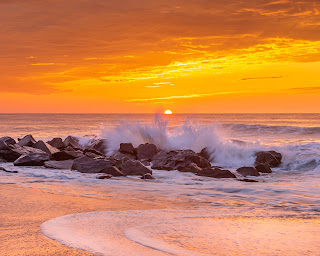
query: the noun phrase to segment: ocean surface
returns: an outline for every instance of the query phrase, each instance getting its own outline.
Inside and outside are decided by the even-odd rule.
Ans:
[[[110,155],[119,148],[120,142],[132,142],[135,146],[148,142],[155,143],[160,149],[191,149],[198,152],[205,147],[211,147],[214,164],[228,169],[233,172],[238,168],[244,166],[252,166],[254,162],[254,153],[260,150],[275,150],[283,154],[283,163],[277,168],[273,168],[273,173],[254,178],[258,183],[248,183],[233,179],[214,179],[176,171],[153,170],[156,180],[144,181],[136,177],[114,178],[110,180],[97,180],[95,174],[86,174],[65,170],[52,170],[43,168],[15,167],[10,163],[0,163],[0,165],[10,170],[19,170],[18,174],[0,172],[0,184],[16,184],[33,188],[40,188],[63,193],[102,198],[106,197],[125,198],[162,205],[164,201],[177,202],[177,208],[159,210],[76,214],[45,222],[41,228],[45,235],[69,246],[83,249],[104,255],[293,255],[320,255],[319,235],[320,193],[320,114],[182,114],[164,115],[142,114],[0,114],[0,136],[10,136],[16,139],[31,133],[36,139],[48,140],[54,137],[78,136],[84,145],[94,138],[106,138],[108,142],[108,151]]]

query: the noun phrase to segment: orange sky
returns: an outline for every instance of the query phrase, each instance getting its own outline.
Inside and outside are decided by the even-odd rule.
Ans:
[[[105,113],[128,112],[152,112],[167,109],[180,113],[223,112],[320,112],[320,0],[314,0],[117,0],[101,1],[97,0],[0,0],[0,89],[1,95],[0,112],[84,112]]]

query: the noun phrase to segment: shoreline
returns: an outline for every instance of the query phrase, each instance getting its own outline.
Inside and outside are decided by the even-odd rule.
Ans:
[[[88,252],[67,247],[46,237],[41,233],[40,226],[45,221],[66,215],[78,213],[96,212],[101,211],[160,209],[159,205],[152,204],[130,199],[108,198],[98,199],[100,198],[92,198],[74,195],[63,194],[42,189],[24,187],[13,184],[0,184],[0,190],[2,201],[0,208],[0,238],[1,242],[0,249],[0,255],[6,256],[13,255],[45,255],[49,256],[66,255],[82,255],[87,256],[96,255]]]

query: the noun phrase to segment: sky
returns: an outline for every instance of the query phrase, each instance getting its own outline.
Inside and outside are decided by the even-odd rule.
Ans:
[[[320,0],[107,0],[0,0],[0,113],[152,113],[170,109],[175,113],[251,113],[320,112]]]

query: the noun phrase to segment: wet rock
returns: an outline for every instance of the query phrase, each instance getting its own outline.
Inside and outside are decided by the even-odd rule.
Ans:
[[[281,153],[279,153],[275,151],[260,151],[255,154],[256,158],[255,164],[257,165],[260,164],[266,164],[270,166],[271,167],[276,167],[280,165],[281,163],[282,157]]]
[[[162,151],[157,154],[153,157],[152,165],[152,169],[165,170],[174,170],[178,169],[179,166],[184,165],[189,163],[193,163],[197,164],[200,168],[207,168],[211,167],[211,166],[210,162],[197,154],[194,151],[190,150],[173,150],[168,152]]]
[[[109,160],[99,159],[93,159],[89,157],[85,156],[75,159],[71,169],[74,170],[76,170],[83,173],[100,173],[108,167],[113,166],[114,163],[113,162]]]
[[[156,146],[157,145],[147,143],[145,144],[140,144],[136,150],[137,154],[137,158],[140,160],[142,160],[142,159],[151,161],[156,153],[157,155],[158,150]]]
[[[69,136],[63,141],[64,147],[69,147],[67,146],[74,148],[82,148],[79,142],[79,139],[73,136]]]
[[[256,170],[260,173],[272,173],[272,171],[270,167],[268,166],[270,165],[264,164],[259,164],[255,166]]]
[[[100,159],[104,159],[104,157],[100,155],[98,155],[94,153],[90,152],[87,152],[83,155],[90,157],[91,158],[95,158],[95,159],[99,158]]]
[[[53,139],[47,142],[47,143],[53,147],[58,148],[56,149],[61,149],[65,147],[65,146],[62,139],[60,138],[53,138]]]
[[[240,174],[245,177],[250,176],[260,176],[260,175],[256,168],[252,167],[242,167],[236,170],[239,174]]]
[[[12,144],[14,145],[7,145],[9,146],[5,149],[0,150],[0,158],[1,158],[9,162],[13,162],[21,156],[25,154],[34,153],[45,153],[44,151],[30,147],[25,146],[23,147],[22,147],[17,144]]]
[[[255,183],[258,182],[258,181],[250,179],[239,179],[239,181],[251,183]]]
[[[118,152],[112,157],[117,160],[121,160],[125,158],[126,158],[130,160],[134,160],[138,159],[135,157],[137,156],[127,153]]]
[[[88,149],[92,149],[98,151],[104,155],[108,154],[107,153],[107,140],[105,139],[94,140],[90,145],[89,143]]]
[[[217,168],[204,168],[206,169],[202,169],[200,172],[196,173],[200,176],[203,176],[217,178],[236,178],[236,176],[228,170],[224,170]]]
[[[178,171],[183,172],[189,172],[196,173],[196,174],[202,171],[202,169],[201,168],[197,166],[198,165],[194,163],[191,163],[187,164],[183,164],[178,167]]]
[[[0,140],[0,150],[5,149],[7,149],[8,145],[4,142]]]
[[[75,150],[70,151],[66,150],[62,150],[62,151],[52,154],[51,158],[57,161],[70,160],[79,158],[84,156],[85,155],[81,152],[83,151],[73,151]]]
[[[43,166],[45,161],[48,161],[49,159],[49,158],[48,154],[44,153],[31,153],[24,155],[20,156],[17,160],[14,161],[14,165],[17,166]]]
[[[44,164],[44,165],[46,168],[57,169],[62,169],[71,170],[71,168],[73,164],[74,160],[65,160],[63,161],[46,161]]]
[[[55,153],[60,152],[60,150],[41,140],[38,141],[31,147],[39,149],[45,152],[51,157],[51,155]]]
[[[1,141],[5,143],[7,144],[5,145],[11,145],[16,144],[16,141],[12,138],[8,136],[4,136],[6,137],[1,137],[0,140]]]
[[[210,152],[212,151],[208,148],[210,147],[206,147],[202,149],[200,153],[198,153],[198,155],[209,161],[213,161],[213,159]]]
[[[149,173],[147,173],[145,174],[140,178],[143,179],[156,179]]]
[[[95,178],[97,179],[111,179],[113,176],[109,174],[105,175],[100,175]]]
[[[139,161],[135,160],[128,160],[120,166],[120,170],[122,171],[124,175],[143,175],[147,173],[153,174],[151,173],[153,172],[149,169]]]
[[[3,171],[9,173],[18,173],[18,171],[14,171],[8,170],[3,167],[0,167],[0,171]]]
[[[105,157],[105,155],[99,151],[98,151],[94,149],[88,148],[84,150],[83,151],[84,154],[89,153],[95,154],[96,155]]]
[[[101,171],[103,173],[111,175],[115,177],[126,176],[115,166],[110,166]]]
[[[27,146],[32,147],[36,142],[36,141],[33,137],[32,135],[27,135],[21,139],[17,144],[20,146]]]
[[[128,153],[134,155],[136,154],[136,151],[132,144],[133,143],[121,143],[120,145],[119,152],[124,153]]]

